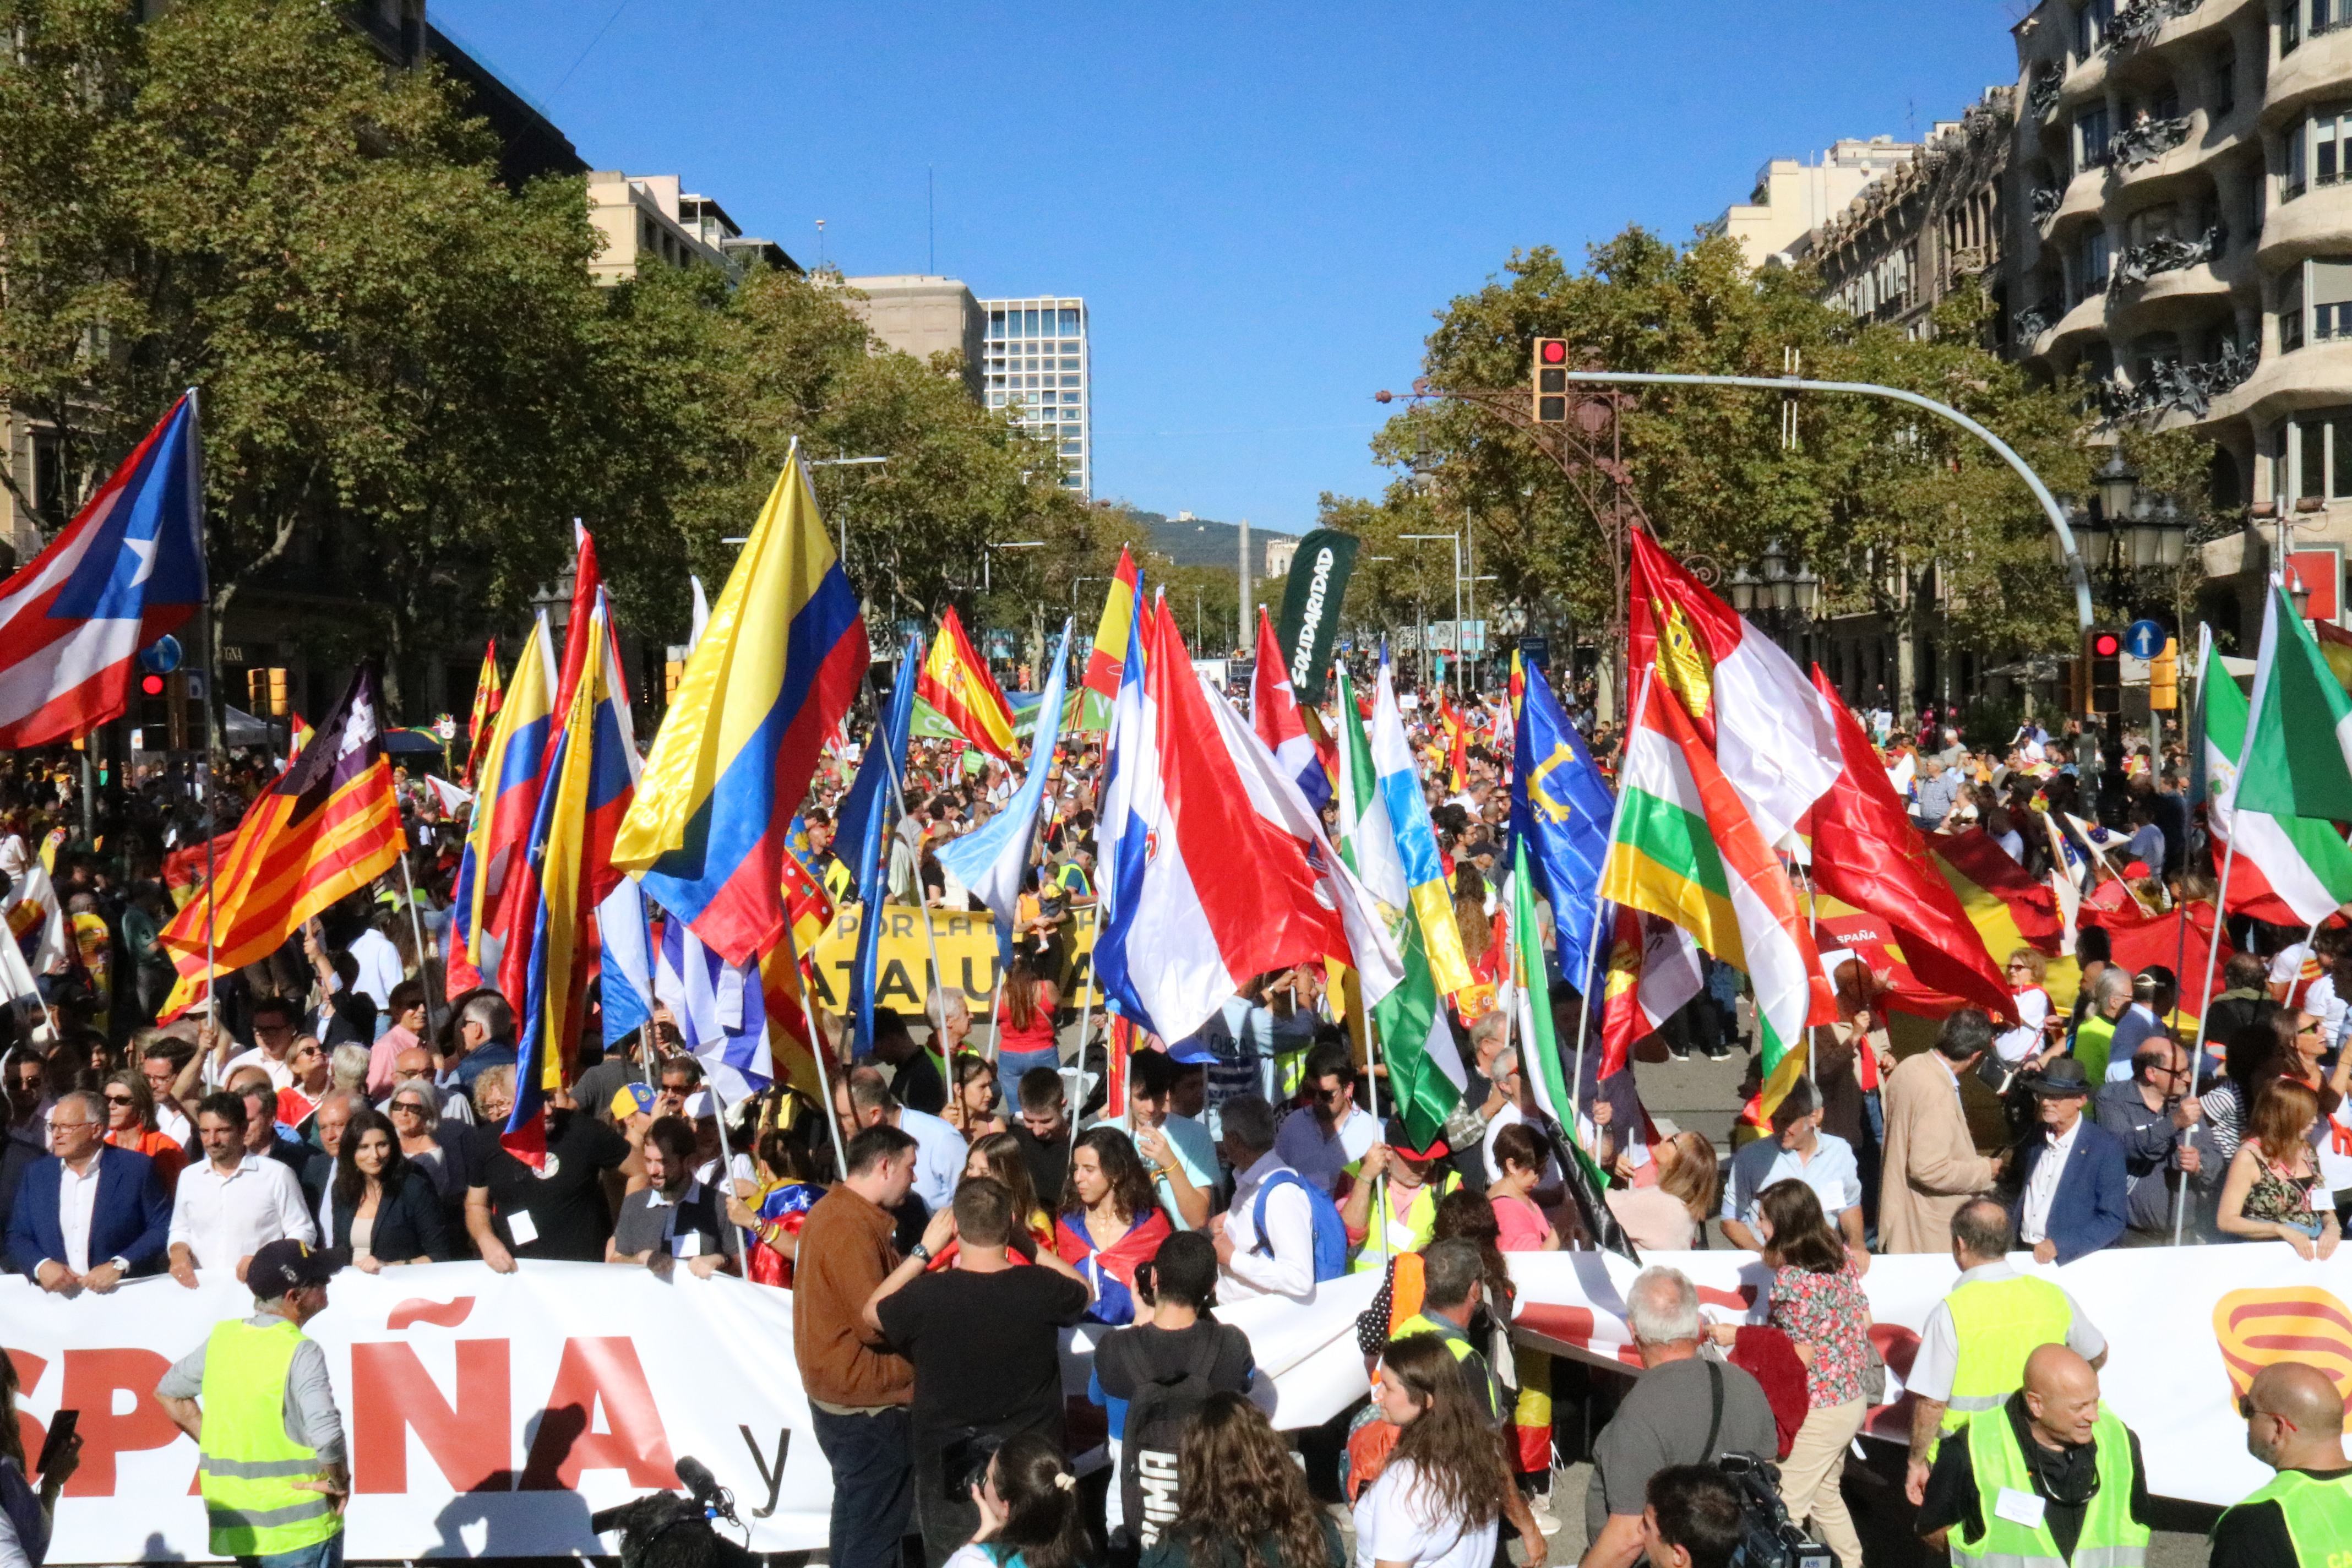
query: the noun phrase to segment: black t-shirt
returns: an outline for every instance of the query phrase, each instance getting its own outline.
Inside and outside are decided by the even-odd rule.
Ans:
[[[1246,1394],[1253,1377],[1254,1359],[1246,1334],[1230,1326],[1204,1320],[1181,1331],[1141,1326],[1118,1329],[1105,1336],[1097,1348],[1095,1368],[1105,1394],[1114,1399],[1131,1400],[1146,1384],[1179,1379],[1189,1369],[1200,1341],[1213,1336],[1218,1346],[1207,1377],[1213,1390]]]
[[[1045,1432],[1059,1445],[1065,1436],[1058,1331],[1082,1321],[1090,1302],[1085,1285],[1042,1266],[1014,1266],[988,1275],[957,1268],[919,1276],[880,1303],[878,1314],[886,1340],[910,1361],[914,1369],[912,1419],[919,1447],[947,1433],[971,1428],[1007,1436],[1032,1430]]]
[[[497,1234],[518,1258],[600,1263],[613,1223],[600,1176],[625,1162],[631,1152],[625,1138],[582,1111],[551,1110],[545,1165],[538,1173],[500,1147],[496,1127],[472,1128],[467,1142],[467,1185],[489,1189]],[[518,1214],[529,1214],[525,1228],[536,1235],[532,1241],[518,1243],[512,1234]]]
[[[623,1084],[632,1081],[644,1081],[644,1074],[638,1064],[627,1055],[617,1054],[606,1058],[582,1073],[572,1090],[574,1101],[580,1109],[592,1112],[599,1121],[611,1122],[611,1101]]]
[[[915,1051],[897,1067],[892,1084],[893,1095],[903,1105],[936,1117],[943,1111],[947,1103],[947,1092],[937,1056],[928,1049]]]
[[[1050,1210],[1059,1211],[1069,1166],[1072,1148],[1072,1132],[1066,1121],[1058,1134],[1050,1141],[1039,1140],[1017,1119],[1010,1129],[1022,1147],[1039,1201]]]
[[[2298,1556],[2280,1503],[2271,1499],[2258,1503],[2236,1505],[2224,1512],[2211,1533],[2210,1568],[2308,1568]],[[2323,1481],[2339,1479],[2344,1472],[2304,1469],[2301,1473]]]

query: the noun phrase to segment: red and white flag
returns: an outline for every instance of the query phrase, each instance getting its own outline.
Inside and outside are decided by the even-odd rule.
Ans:
[[[1260,605],[1255,665],[1252,687],[1252,727],[1286,774],[1295,780],[1308,803],[1319,813],[1333,796],[1330,782],[1296,698],[1268,612]]]

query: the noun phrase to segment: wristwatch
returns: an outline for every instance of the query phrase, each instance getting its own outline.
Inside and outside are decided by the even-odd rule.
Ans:
[[[117,1269],[118,1273],[127,1276],[131,1271],[130,1266],[123,1258],[117,1256],[107,1260],[107,1265]]]
[[[928,1247],[919,1241],[911,1247],[909,1255],[913,1259],[928,1263],[933,1256]]]

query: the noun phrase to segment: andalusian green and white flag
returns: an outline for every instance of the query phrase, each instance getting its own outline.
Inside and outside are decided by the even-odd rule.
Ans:
[[[2252,727],[2239,762],[2235,805],[2276,816],[2352,822],[2352,700],[2332,674],[2309,631],[2279,585],[2273,584],[2268,595],[2251,706]]]
[[[1373,768],[1370,748],[1345,669],[1339,674],[1338,781],[1339,847],[1342,858],[1370,891],[1391,927],[1403,962],[1403,981],[1370,1010],[1387,1068],[1391,1112],[1402,1118],[1418,1148],[1425,1148],[1436,1139],[1466,1087],[1466,1076],[1410,902],[1398,847]]]
[[[2230,908],[2284,923],[2315,925],[2352,898],[2352,852],[2333,823],[2321,817],[2273,816],[2242,803],[2238,763],[2245,748],[2250,706],[2232,678],[2220,668],[2208,631],[2202,636],[2198,676],[2209,816],[2217,840],[2229,846],[2233,860]],[[2285,909],[2269,908],[2272,898]],[[2289,683],[2273,683],[2274,691]]]

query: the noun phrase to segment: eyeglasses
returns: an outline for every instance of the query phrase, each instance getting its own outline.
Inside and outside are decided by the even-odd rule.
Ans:
[[[2240,1396],[2237,1402],[2238,1411],[2242,1418],[2250,1421],[2257,1416],[2268,1418],[2291,1430],[2299,1430],[2295,1424],[2277,1413],[2261,1410],[2253,1406],[2250,1394]]]
[[[77,1121],[61,1121],[53,1116],[47,1120],[47,1125],[53,1131],[59,1131],[92,1127],[97,1124],[88,1120]]]
[[[135,1103],[134,1098],[128,1094],[107,1094],[102,1097],[107,1104],[128,1106]]]
[[[296,1031],[292,1024],[271,1025],[261,1025],[257,1023],[254,1026],[254,1032],[257,1037],[273,1037],[290,1036]]]

